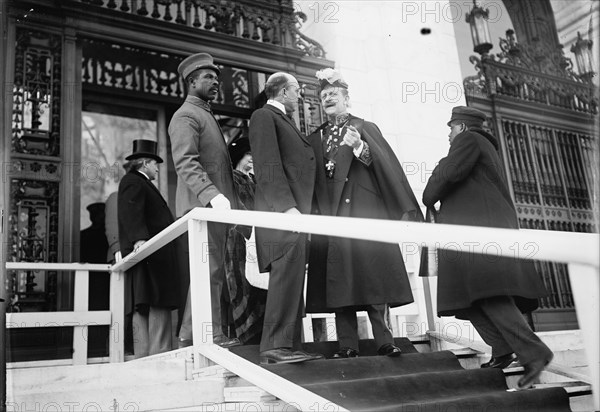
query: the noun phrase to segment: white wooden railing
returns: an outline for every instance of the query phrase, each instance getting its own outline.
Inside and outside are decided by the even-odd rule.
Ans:
[[[122,289],[123,278],[117,271],[111,275],[111,285],[110,310],[100,311],[88,311],[88,303],[89,297],[88,292],[90,272],[106,272],[110,271],[110,264],[53,263],[6,262],[6,270],[46,270],[75,272],[74,285],[74,311],[42,312],[19,312],[6,314],[6,327],[11,329],[20,328],[55,327],[73,327],[73,357],[69,363],[76,365],[86,364],[88,360],[87,345],[88,327],[98,325],[111,325],[114,320],[113,315],[119,307],[118,301],[123,300],[123,296],[119,297],[116,292]],[[109,353],[118,354],[118,348],[121,335],[120,339],[116,337],[109,340]],[[31,366],[62,364],[62,362],[41,362],[32,363]],[[116,361],[116,358],[110,358],[111,361]]]
[[[270,393],[302,410],[344,410],[338,406],[249,362],[238,357],[212,343],[209,270],[207,247],[207,221],[255,226],[400,244],[413,250],[417,245],[513,257],[568,263],[579,323],[584,340],[596,409],[600,408],[600,353],[600,297],[599,254],[600,238],[598,234],[528,230],[518,230],[366,219],[284,214],[243,211],[225,211],[203,208],[196,208],[144,244],[141,248],[110,268],[112,280],[122,279],[122,273],[166,244],[188,231],[190,251],[199,251],[190,255],[190,285],[192,309],[194,352],[203,356],[194,356],[195,367],[204,366],[209,359]],[[123,337],[123,282],[111,283],[111,314],[113,334]],[[110,347],[110,359],[114,362],[123,361],[123,338]]]

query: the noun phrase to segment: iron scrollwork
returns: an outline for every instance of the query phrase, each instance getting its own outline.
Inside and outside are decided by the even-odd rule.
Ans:
[[[12,139],[12,151],[18,153],[58,156],[59,152],[60,124],[61,68],[61,60],[62,40],[60,36],[30,30],[18,29],[17,34],[15,69],[15,80],[13,90]]]
[[[47,182],[19,179],[12,179],[11,184],[11,201],[9,214],[8,261],[33,262],[57,262],[58,254],[58,196],[59,186],[57,182]],[[57,271],[16,270],[8,272],[7,292],[10,300],[6,310],[10,312],[56,310]]]

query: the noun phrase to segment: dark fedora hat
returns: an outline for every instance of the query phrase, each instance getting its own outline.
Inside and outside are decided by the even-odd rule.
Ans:
[[[157,142],[151,140],[143,139],[138,139],[133,141],[133,152],[124,159],[128,160],[132,160],[140,158],[148,158],[156,160],[158,164],[163,162],[162,158],[157,155]]]
[[[451,118],[446,125],[450,126],[452,122],[456,121],[460,121],[464,123],[468,126],[481,126],[486,119],[486,115],[481,111],[470,107],[464,106],[457,106],[452,109],[452,113]]]
[[[186,58],[179,64],[178,69],[179,74],[185,79],[194,71],[200,69],[211,69],[215,71],[219,75],[221,70],[214,63],[213,58],[210,54],[206,53],[198,53],[190,56]]]
[[[248,137],[242,137],[237,139],[230,143],[228,147],[233,168],[235,168],[240,160],[244,157],[245,154],[251,151]]]

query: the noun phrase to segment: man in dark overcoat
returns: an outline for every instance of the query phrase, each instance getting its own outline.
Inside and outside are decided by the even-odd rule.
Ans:
[[[423,220],[419,205],[398,160],[376,125],[348,114],[349,99],[348,86],[335,69],[325,69],[317,73],[321,86],[321,102],[329,120],[308,137],[314,151],[317,164],[315,199],[313,213],[332,216],[403,220]],[[339,350],[333,357],[358,357],[358,333],[356,311],[366,310],[372,325],[373,335],[380,355],[397,356],[402,352],[394,344],[392,333],[385,321],[387,305],[399,306],[414,302],[402,254],[399,245],[354,239],[312,235],[308,275],[307,312],[335,312]]]
[[[107,263],[106,256],[109,245],[105,233],[105,203],[97,202],[87,206],[92,224],[91,226],[81,231],[80,238],[80,260],[83,262],[94,263]],[[89,279],[89,310],[109,310],[110,273],[106,272],[93,272]],[[88,330],[88,351],[94,356],[104,354],[109,332],[109,328],[106,324],[101,326],[91,326]]]
[[[266,81],[265,92],[268,100],[264,107],[255,111],[250,120],[249,137],[257,184],[255,196],[255,210],[282,213],[293,215],[310,213],[315,177],[315,160],[313,151],[308,142],[289,117],[297,108],[299,85],[294,77],[286,73],[275,73]],[[290,363],[318,359],[317,355],[292,350],[299,347],[304,306],[303,299],[307,234],[267,229],[256,227],[257,254],[260,272],[270,271],[265,317],[260,346],[260,363]]]
[[[125,309],[127,314],[133,311],[134,355],[138,358],[172,350],[171,339],[172,334],[171,311],[179,306],[179,290],[180,274],[178,266],[178,253],[175,242],[171,242],[134,266],[126,272],[126,291],[132,295],[132,300],[125,299],[133,306]],[[130,171],[124,176],[119,185],[118,196],[118,220],[119,242],[122,254],[125,257],[175,221],[167,203],[152,182],[158,175],[158,163],[164,162],[156,153],[156,142],[142,139],[133,141],[133,153],[125,159],[132,161]]]
[[[177,216],[181,217],[195,207],[208,207],[222,209],[237,209],[238,204],[234,189],[233,172],[225,136],[212,112],[210,102],[218,96],[220,69],[214,64],[212,56],[206,53],[198,53],[185,58],[178,67],[178,71],[184,80],[187,87],[187,96],[185,101],[172,117],[168,130],[171,144],[173,160],[177,174],[176,205]],[[225,259],[228,225],[214,222],[208,222],[208,232],[213,342],[223,347],[239,346],[240,342],[237,338],[230,338],[223,333],[227,323],[228,303],[223,299],[225,283]],[[192,343],[191,305],[189,291],[179,334],[180,346],[186,346]],[[189,262],[189,248],[186,238],[182,240],[184,260]],[[190,268],[186,263],[184,269]]]
[[[470,321],[486,343],[492,347],[492,360],[482,367],[506,367],[515,359],[515,353],[525,369],[525,373],[518,383],[521,388],[530,387],[553,356],[552,352],[531,329],[521,313],[534,310],[538,306],[537,298],[547,295],[544,285],[534,266],[532,261],[499,256],[470,253],[466,244],[464,252],[453,249],[439,250],[438,285],[438,315],[443,316],[456,316]],[[460,106],[454,108],[448,125],[451,130],[449,135],[450,147],[448,155],[441,160],[432,173],[423,194],[423,203],[430,208],[440,201],[438,223],[518,229],[518,220],[505,178],[503,165],[498,153],[499,144],[497,139],[481,127],[486,118],[484,112],[468,107]]]

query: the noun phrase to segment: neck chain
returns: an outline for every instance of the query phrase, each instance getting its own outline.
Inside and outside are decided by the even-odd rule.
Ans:
[[[344,126],[348,121],[350,116],[349,113],[343,113],[335,116],[335,118],[330,118],[329,121],[330,126],[335,126],[340,128]]]

